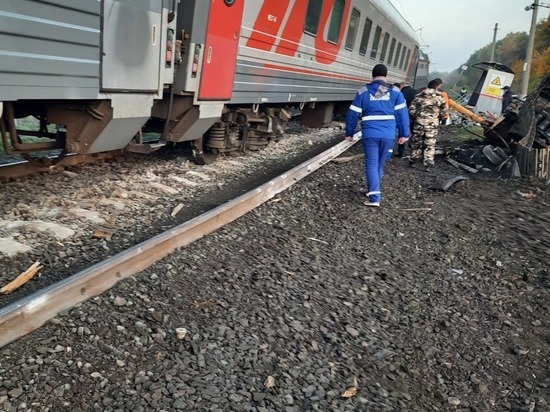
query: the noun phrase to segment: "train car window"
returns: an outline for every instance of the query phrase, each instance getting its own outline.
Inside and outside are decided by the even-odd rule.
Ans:
[[[382,30],[380,26],[377,26],[374,37],[372,45],[371,56],[370,54],[371,59],[375,59],[378,52],[378,50],[380,42],[381,34]]]
[[[399,42],[397,48],[396,55],[395,53],[395,58],[393,64],[393,66],[397,67],[397,66],[401,52],[402,45],[401,42]]]
[[[352,11],[347,34],[345,46],[347,50],[353,50],[354,46],[359,23],[360,19],[360,12],[355,7]]]
[[[400,61],[399,65],[399,69],[402,69],[403,67],[404,62],[407,49],[404,45],[402,52]]]
[[[336,0],[333,7],[328,32],[327,41],[336,44],[338,41],[343,18],[345,4],[345,0]]]
[[[390,49],[387,62],[390,64],[392,60],[394,54],[396,43],[396,38],[393,38],[391,42]]]
[[[387,50],[388,45],[390,36],[389,33],[385,33],[383,43],[380,59],[381,62],[383,62],[386,56]],[[388,60],[391,61],[391,58]]]
[[[405,68],[407,68],[408,67],[410,63],[410,59],[411,51],[409,48],[407,51],[406,59],[405,60],[406,64]]]
[[[313,35],[317,35],[323,3],[323,0],[309,0],[308,5],[306,16],[305,26],[304,31],[309,34]]]
[[[365,56],[367,51],[370,35],[370,33],[372,29],[372,22],[368,17],[365,21],[365,24],[362,36],[359,53],[361,55]]]

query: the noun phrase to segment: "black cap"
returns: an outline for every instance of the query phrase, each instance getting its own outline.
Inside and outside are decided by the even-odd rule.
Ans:
[[[510,86],[504,86],[505,87],[501,88],[505,90],[510,89]]]
[[[387,75],[387,68],[385,65],[381,64],[378,64],[374,66],[372,72],[372,77],[379,77],[381,76],[386,77]]]

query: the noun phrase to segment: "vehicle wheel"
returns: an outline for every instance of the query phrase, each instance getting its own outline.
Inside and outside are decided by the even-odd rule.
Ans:
[[[201,138],[191,141],[193,156],[195,163],[199,165],[206,165],[211,164],[215,162],[218,156],[218,152],[207,151],[206,147],[205,147],[203,138]]]

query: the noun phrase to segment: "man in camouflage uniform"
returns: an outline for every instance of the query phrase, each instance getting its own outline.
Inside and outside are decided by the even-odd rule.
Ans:
[[[409,112],[412,128],[412,137],[410,161],[409,163],[412,167],[417,162],[422,161],[427,170],[431,169],[434,165],[435,149],[439,123],[446,113],[446,102],[438,90],[439,84],[436,80],[432,80],[425,89],[416,96],[413,100],[410,107]]]

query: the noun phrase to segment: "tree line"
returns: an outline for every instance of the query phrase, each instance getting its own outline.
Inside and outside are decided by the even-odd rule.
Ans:
[[[529,35],[525,32],[511,32],[502,39],[496,42],[495,55],[495,61],[504,64],[514,71],[515,75],[511,89],[518,94],[521,88],[523,68],[526,57]],[[550,16],[537,23],[528,90],[531,91],[542,77],[550,75]],[[457,91],[464,86],[471,92],[475,87],[479,79],[481,71],[470,66],[476,63],[490,61],[493,44],[490,43],[473,53],[465,64],[468,68],[463,72],[460,67],[449,73],[434,72],[430,74],[430,78],[442,77],[449,89],[453,88]]]

